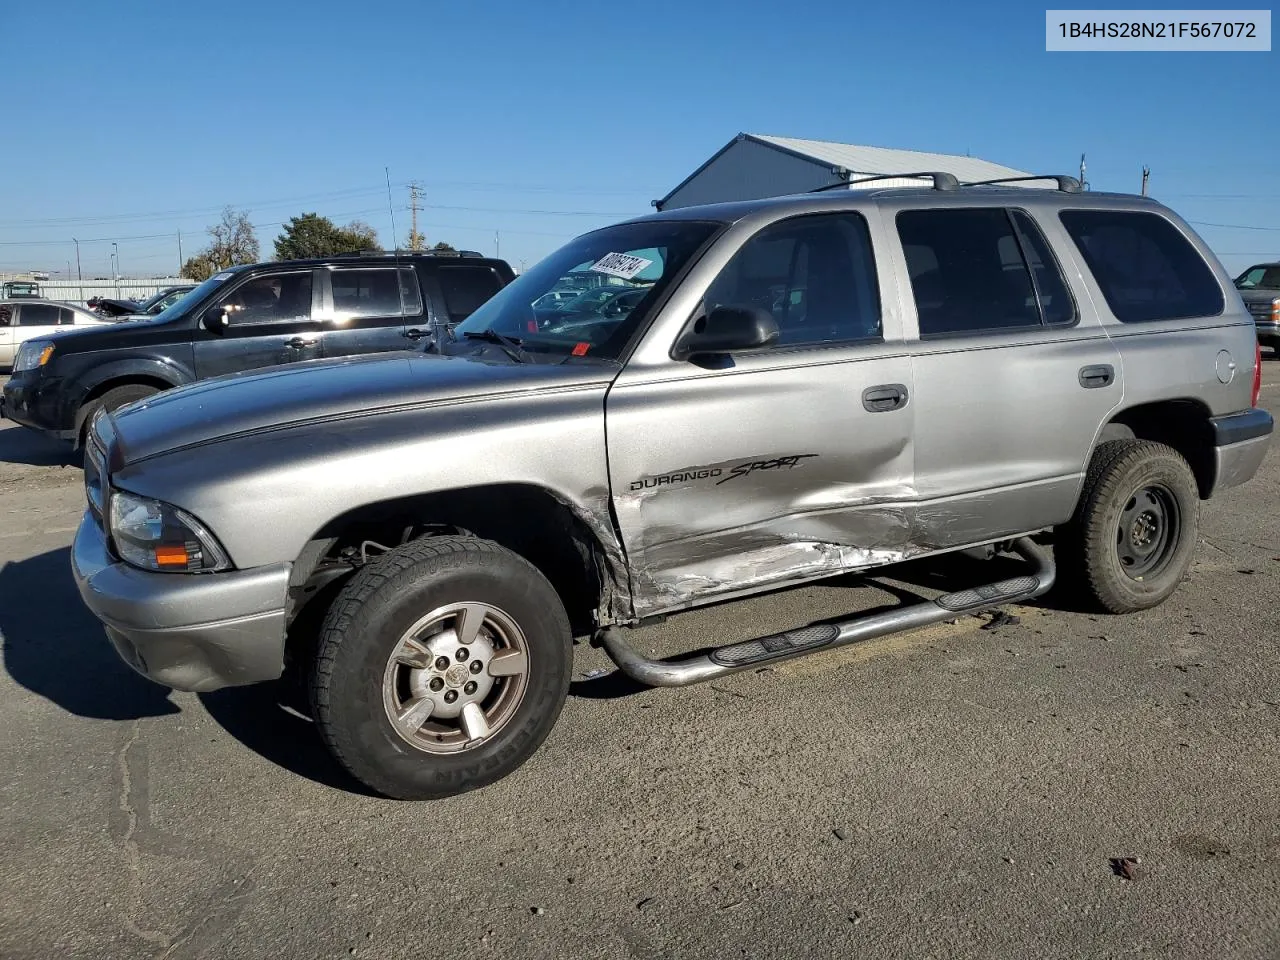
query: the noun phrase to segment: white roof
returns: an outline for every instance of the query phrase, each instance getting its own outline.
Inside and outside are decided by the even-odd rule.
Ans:
[[[960,181],[976,181],[1029,175],[1022,171],[973,157],[942,154],[755,134],[746,134],[751,138],[794,153],[809,157],[819,162],[848,169],[851,173],[871,175],[924,171],[939,171],[953,173]]]

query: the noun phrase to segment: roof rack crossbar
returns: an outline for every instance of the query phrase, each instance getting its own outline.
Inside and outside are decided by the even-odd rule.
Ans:
[[[962,185],[967,186],[993,185],[1007,183],[1033,181],[1052,180],[1056,182],[1057,190],[1066,193],[1080,193],[1082,188],[1080,181],[1074,177],[1063,175],[1042,175],[1038,176],[1028,175],[967,182]]]
[[[924,172],[909,172],[874,175],[851,180],[842,180],[838,182],[813,189],[808,192],[820,192],[833,189],[837,189],[870,182],[893,179],[928,179],[932,181],[932,189],[940,191],[949,191],[959,189],[960,183],[957,178],[951,173],[940,171],[926,171]]]

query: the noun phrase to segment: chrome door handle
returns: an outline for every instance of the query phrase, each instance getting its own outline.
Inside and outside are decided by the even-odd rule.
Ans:
[[[286,346],[295,349],[300,349],[306,347],[315,345],[318,341],[315,339],[306,339],[302,337],[295,337],[286,342]]]

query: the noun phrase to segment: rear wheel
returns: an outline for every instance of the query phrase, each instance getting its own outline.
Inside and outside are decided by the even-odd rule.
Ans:
[[[123,384],[111,389],[85,405],[81,411],[79,427],[79,445],[83,447],[94,415],[102,408],[110,413],[125,405],[160,392],[157,387],[147,384]]]
[[[1130,613],[1158,606],[1178,588],[1193,559],[1198,529],[1199,493],[1195,478],[1185,459],[1172,447],[1151,441],[1119,440],[1102,444],[1094,454],[1075,515],[1055,536],[1055,553],[1065,582],[1077,585],[1094,604],[1111,613]]]
[[[313,713],[327,746],[352,775],[379,793],[401,799],[431,799],[466,792],[506,776],[526,761],[547,736],[562,710],[570,681],[572,641],[568,619],[556,591],[539,571],[521,557],[489,541],[466,537],[435,537],[408,543],[363,568],[345,585],[327,615],[319,645],[312,684]]]

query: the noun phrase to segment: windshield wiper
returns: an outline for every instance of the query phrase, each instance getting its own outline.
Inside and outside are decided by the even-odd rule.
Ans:
[[[463,336],[469,339],[482,340],[499,345],[513,361],[520,363],[528,360],[527,354],[522,350],[521,341],[506,336],[493,329],[487,329],[480,331],[464,331]]]

